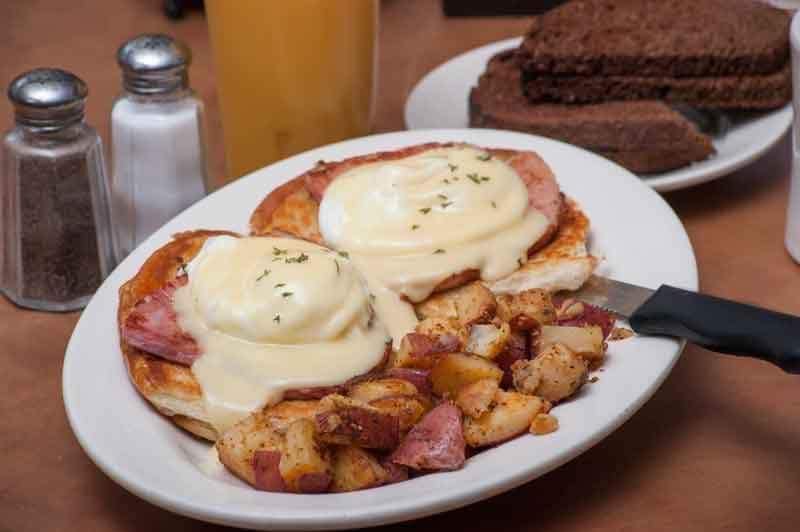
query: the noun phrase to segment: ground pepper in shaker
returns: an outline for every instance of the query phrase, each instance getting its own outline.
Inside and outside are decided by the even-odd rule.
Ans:
[[[2,187],[0,191],[0,220],[2,224],[2,243],[0,273],[0,288],[9,299],[20,306],[41,310],[64,311],[82,308],[114,265],[107,186],[101,141],[95,130],[84,123],[84,106],[88,91],[84,82],[73,74],[59,69],[43,68],[27,72],[14,79],[8,89],[8,96],[14,106],[16,126],[4,136],[2,147]]]
[[[117,58],[123,74],[123,92],[115,102],[112,111],[112,212],[114,220],[118,259],[122,258],[163,224],[206,194],[207,173],[202,102],[189,87],[187,70],[190,62],[189,50],[167,35],[146,34],[135,37],[123,44],[118,51]]]

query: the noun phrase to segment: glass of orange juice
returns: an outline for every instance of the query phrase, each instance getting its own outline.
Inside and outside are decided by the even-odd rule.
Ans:
[[[275,161],[310,148],[368,133],[374,105],[378,0],[206,0],[205,4],[216,69],[227,166],[227,182]]]

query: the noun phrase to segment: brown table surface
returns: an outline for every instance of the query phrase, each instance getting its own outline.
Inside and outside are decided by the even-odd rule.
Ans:
[[[792,377],[763,362],[717,355],[689,346],[662,389],[630,421],[599,445],[556,471],[508,493],[466,508],[391,528],[410,530],[591,530],[748,530],[797,531],[800,485],[800,377]],[[79,314],[48,314],[20,310],[0,299],[0,531],[134,531],[221,530],[217,527],[168,513],[129,494],[102,474],[80,449],[68,425],[61,400],[61,368],[64,349]],[[118,42],[141,31],[167,31],[187,41],[193,49],[192,83],[208,105],[212,166],[217,176],[222,170],[221,134],[205,22],[200,12],[174,24],[160,15],[160,0],[5,0],[0,3],[0,82],[4,85],[18,72],[40,65],[60,66],[80,74],[90,86],[88,120],[107,138],[109,111],[120,82],[113,55]],[[665,196],[683,221],[694,244],[703,291],[800,314],[800,269],[784,251],[783,238],[789,176],[790,145],[786,138],[762,159],[724,179]],[[381,19],[380,70],[376,131],[403,130],[402,107],[409,90],[427,71],[452,56],[482,44],[521,34],[529,23],[523,18],[444,19],[435,0],[385,0]],[[10,107],[3,98],[0,113],[7,127],[11,122]]]

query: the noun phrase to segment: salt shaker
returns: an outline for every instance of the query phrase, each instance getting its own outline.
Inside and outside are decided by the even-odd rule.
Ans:
[[[14,108],[16,125],[4,137],[2,147],[2,182],[0,190],[0,220],[2,224],[0,286],[7,297],[20,306],[41,310],[66,311],[83,307],[114,265],[106,178],[101,141],[96,131],[84,122],[84,106],[88,91],[85,83],[73,74],[59,69],[42,68],[27,72],[14,79],[7,90]]]
[[[123,92],[114,103],[111,116],[112,134],[112,207],[118,259],[123,257],[167,221],[206,194],[207,178],[206,154],[204,136],[204,105],[188,86],[188,70],[190,55],[187,49],[167,35],[144,34],[127,41],[118,50],[117,59],[123,75]]]

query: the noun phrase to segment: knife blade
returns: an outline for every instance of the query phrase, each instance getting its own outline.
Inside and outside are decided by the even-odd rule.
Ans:
[[[655,290],[624,282],[593,275],[582,288],[572,294],[574,298],[606,309],[628,320],[631,327],[637,334],[670,336],[682,338],[716,352],[740,356],[747,356],[771,362],[789,373],[800,374],[800,317],[789,315],[750,305],[664,285]]]

